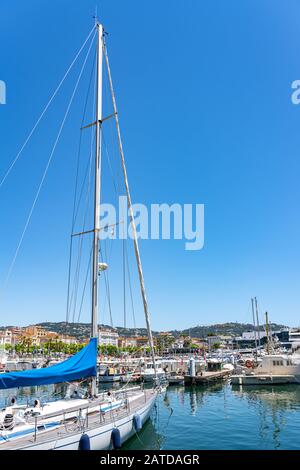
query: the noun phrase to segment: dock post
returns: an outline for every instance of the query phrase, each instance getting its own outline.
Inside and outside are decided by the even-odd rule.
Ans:
[[[196,375],[196,371],[195,360],[192,356],[189,361],[189,373],[190,377],[195,377]]]

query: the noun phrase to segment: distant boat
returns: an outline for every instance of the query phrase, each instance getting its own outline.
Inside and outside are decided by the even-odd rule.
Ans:
[[[300,384],[300,358],[291,355],[277,354],[269,354],[261,357],[259,362],[256,365],[255,361],[246,361],[247,368],[244,369],[244,373],[231,375],[231,383],[234,385],[265,385],[288,384]]]
[[[95,126],[95,161],[94,214],[93,239],[92,262],[92,289],[91,338],[89,343],[78,353],[61,363],[45,368],[0,374],[0,389],[62,383],[85,379],[90,381],[88,391],[75,386],[71,394],[63,399],[53,402],[41,403],[37,398],[31,406],[18,404],[15,398],[11,397],[11,403],[0,412],[0,450],[23,449],[36,450],[48,450],[107,449],[113,447],[118,448],[128,439],[140,430],[149,417],[160,389],[157,381],[161,374],[156,369],[152,336],[140,257],[121,139],[116,104],[102,25],[97,22],[87,39],[97,37],[97,75],[96,86],[95,121],[86,127]],[[103,56],[106,62],[114,112],[112,116],[116,122],[122,166],[125,183],[136,257],[149,341],[153,361],[151,371],[154,387],[144,390],[139,387],[125,387],[118,391],[98,393],[96,385],[97,367],[98,299],[98,277],[107,265],[99,260],[100,202],[101,143],[102,123],[106,118],[102,118],[102,68]]]
[[[130,371],[122,375],[121,374],[120,381],[123,383],[134,383],[141,382],[141,376],[140,372],[130,372]]]
[[[98,379],[99,383],[103,383],[120,382],[122,374],[118,372],[115,368],[106,366],[101,367],[100,365],[99,375],[98,373]]]
[[[141,371],[141,380],[145,382],[154,382],[157,378],[161,381],[165,379],[166,378],[166,374],[162,367],[160,362],[156,361],[155,366],[154,366],[153,362],[148,362],[145,366]]]

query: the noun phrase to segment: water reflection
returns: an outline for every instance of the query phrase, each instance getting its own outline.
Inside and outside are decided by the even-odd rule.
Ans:
[[[129,450],[158,450],[162,448],[164,438],[162,434],[157,431],[156,426],[158,426],[155,416],[152,416],[152,418],[146,422],[142,429],[133,437],[125,443],[122,449]],[[154,410],[154,415],[157,413]]]
[[[163,448],[194,449],[206,448],[211,449],[264,449],[297,448],[298,438],[294,434],[300,421],[300,387],[296,385],[265,387],[232,387],[228,384],[220,383],[209,386],[195,387],[170,387],[160,401],[160,410],[161,416],[159,424],[156,428],[163,437],[162,442]],[[166,414],[172,409],[172,415],[167,418]],[[185,439],[184,434],[189,434]]]
[[[258,432],[260,437],[263,441],[267,441],[270,432],[273,442],[273,448],[278,449],[281,447],[281,433],[285,430],[287,423],[286,412],[296,412],[300,410],[300,387],[297,385],[285,385],[249,387],[235,385],[231,387],[233,395],[246,400],[250,408],[254,408],[259,419],[259,427]]]
[[[299,385],[294,385],[261,386],[240,386],[238,385],[232,386],[232,391],[234,395],[248,399],[249,404],[263,403],[264,407],[273,410],[299,410],[300,406],[300,389]]]

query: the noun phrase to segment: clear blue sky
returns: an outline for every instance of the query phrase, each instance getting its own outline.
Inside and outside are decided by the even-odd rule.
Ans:
[[[300,278],[299,160],[300,107],[291,104],[291,82],[300,78],[300,6],[298,1],[263,0],[165,1],[113,0],[98,2],[98,13],[109,34],[108,43],[133,199],[145,203],[205,203],[205,248],[198,252],[186,252],[182,241],[142,241],[141,248],[153,328],[165,330],[226,321],[251,321],[250,298],[257,295],[262,314],[267,309],[272,321],[298,326],[300,303],[299,284]],[[5,172],[47,100],[91,28],[96,0],[73,1],[55,0],[49,2],[14,0],[0,3],[1,80],[7,83],[7,104],[0,107],[0,177]],[[9,283],[1,299],[0,324],[24,324],[41,321],[63,321],[65,316],[68,249],[73,190],[78,129],[70,124],[56,153]],[[1,223],[0,228],[1,261],[0,280],[2,284],[20,235],[66,104],[66,96],[62,92],[42,126],[0,192]],[[113,288],[113,324],[122,325],[122,293]],[[136,295],[137,324],[144,327],[142,309]],[[90,320],[87,307],[80,318],[84,321]]]

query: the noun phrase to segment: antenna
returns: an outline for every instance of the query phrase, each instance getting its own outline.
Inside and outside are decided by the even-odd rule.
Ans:
[[[267,343],[267,354],[269,354],[269,329],[268,316],[268,312],[265,313],[266,323],[266,327]]]
[[[95,8],[95,12],[93,18],[95,21],[95,26],[98,22],[98,7],[96,3]]]

